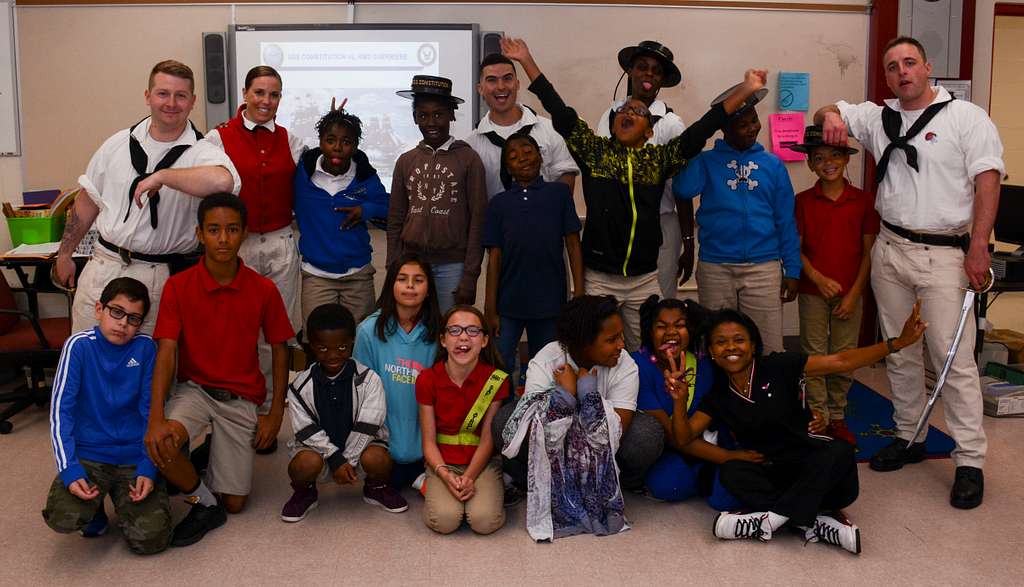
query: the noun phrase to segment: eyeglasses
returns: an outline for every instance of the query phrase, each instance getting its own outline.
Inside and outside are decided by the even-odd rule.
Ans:
[[[477,337],[483,333],[483,328],[473,325],[467,326],[453,325],[445,327],[445,331],[452,336],[459,336],[464,332],[470,337]]]
[[[619,107],[615,110],[616,114],[631,114],[642,117],[647,118],[651,117],[650,111],[641,106],[636,106],[627,104]]]
[[[137,327],[141,326],[144,320],[143,316],[139,314],[131,314],[116,306],[104,305],[104,307],[109,313],[114,320],[120,320],[126,318],[129,325]]]

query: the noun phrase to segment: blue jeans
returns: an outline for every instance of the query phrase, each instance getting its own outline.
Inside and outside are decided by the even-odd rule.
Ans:
[[[556,318],[550,318],[523,320],[501,316],[499,335],[496,342],[500,354],[513,384],[517,384],[519,380],[514,378],[518,353],[518,345],[524,329],[527,333],[528,351],[527,362],[534,357],[544,346],[556,339]],[[515,385],[513,385],[511,395],[515,396]]]
[[[448,311],[454,304],[455,291],[458,287],[461,281],[463,272],[464,263],[457,263],[437,264],[432,266],[433,274],[434,286],[437,292],[439,308],[442,315]]]

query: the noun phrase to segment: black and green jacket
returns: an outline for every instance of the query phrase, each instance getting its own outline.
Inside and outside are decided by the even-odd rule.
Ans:
[[[720,104],[713,107],[703,117],[666,145],[647,145],[637,148],[625,147],[614,139],[596,135],[571,107],[566,105],[546,77],[541,75],[529,87],[552,117],[554,128],[564,137],[569,150],[581,170],[584,198],[587,210],[582,246],[584,264],[588,269],[626,276],[642,275],[657,270],[657,259],[662,240],[660,224],[660,204],[666,180],[677,173],[688,160],[701,152],[709,138],[723,126],[726,120],[726,113]]]

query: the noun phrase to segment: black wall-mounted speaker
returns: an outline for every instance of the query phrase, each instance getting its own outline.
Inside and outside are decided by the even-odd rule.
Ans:
[[[229,90],[227,61],[226,38],[225,33],[203,33],[202,39],[203,45],[204,74],[205,82],[205,101],[207,120],[207,127],[211,129],[230,118],[228,95]]]

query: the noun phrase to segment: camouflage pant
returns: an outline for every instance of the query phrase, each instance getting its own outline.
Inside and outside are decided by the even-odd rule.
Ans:
[[[158,479],[152,492],[141,502],[132,502],[129,496],[129,485],[135,481],[135,465],[112,465],[82,460],[89,482],[99,487],[99,496],[87,502],[71,494],[58,475],[54,480],[49,490],[46,507],[42,514],[48,526],[59,533],[71,533],[81,530],[95,515],[103,503],[104,497],[109,494],[119,520],[119,526],[131,550],[138,554],[151,554],[161,552],[167,548],[171,535],[171,517],[169,500],[164,482]]]

